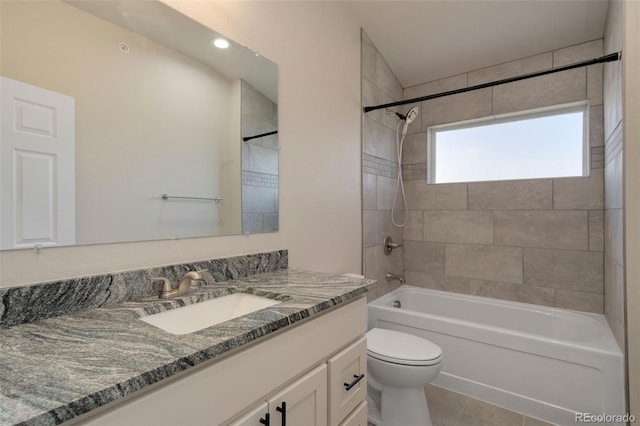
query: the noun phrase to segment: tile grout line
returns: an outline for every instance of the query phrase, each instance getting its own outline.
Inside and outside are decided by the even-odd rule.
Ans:
[[[460,415],[459,413],[457,420],[456,418],[455,426],[457,426],[460,424],[460,420],[462,419],[465,409],[468,404],[469,398],[469,396],[466,396],[465,401],[461,410],[460,411]]]

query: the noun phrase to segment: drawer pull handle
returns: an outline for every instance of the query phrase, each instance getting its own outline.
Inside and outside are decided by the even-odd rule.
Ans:
[[[345,388],[346,386],[346,391],[348,391],[356,385],[359,381],[363,379],[365,375],[363,374],[359,375],[354,375],[354,380],[350,383],[344,383]]]
[[[282,426],[286,426],[286,402],[282,402],[281,407],[280,406],[276,407],[276,410],[281,413],[282,413],[282,419],[281,424]]]
[[[263,418],[260,418],[260,423],[266,426],[270,426],[270,414],[266,412],[264,420]]]

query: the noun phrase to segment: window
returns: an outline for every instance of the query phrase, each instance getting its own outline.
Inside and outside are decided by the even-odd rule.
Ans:
[[[471,121],[430,127],[428,131],[428,144],[429,156],[428,183],[444,183],[580,176],[588,175],[588,135],[587,103],[581,103],[480,119]]]

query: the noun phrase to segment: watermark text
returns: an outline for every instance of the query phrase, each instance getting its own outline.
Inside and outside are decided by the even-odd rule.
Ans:
[[[619,423],[635,423],[636,419],[635,415],[629,414],[616,415],[604,414],[582,413],[575,413],[575,423],[600,423],[604,424]]]

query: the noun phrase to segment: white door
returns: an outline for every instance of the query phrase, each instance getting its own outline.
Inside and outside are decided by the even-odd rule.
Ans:
[[[1,100],[0,179],[0,250],[75,244],[75,151],[74,98],[4,77],[0,77]]]

